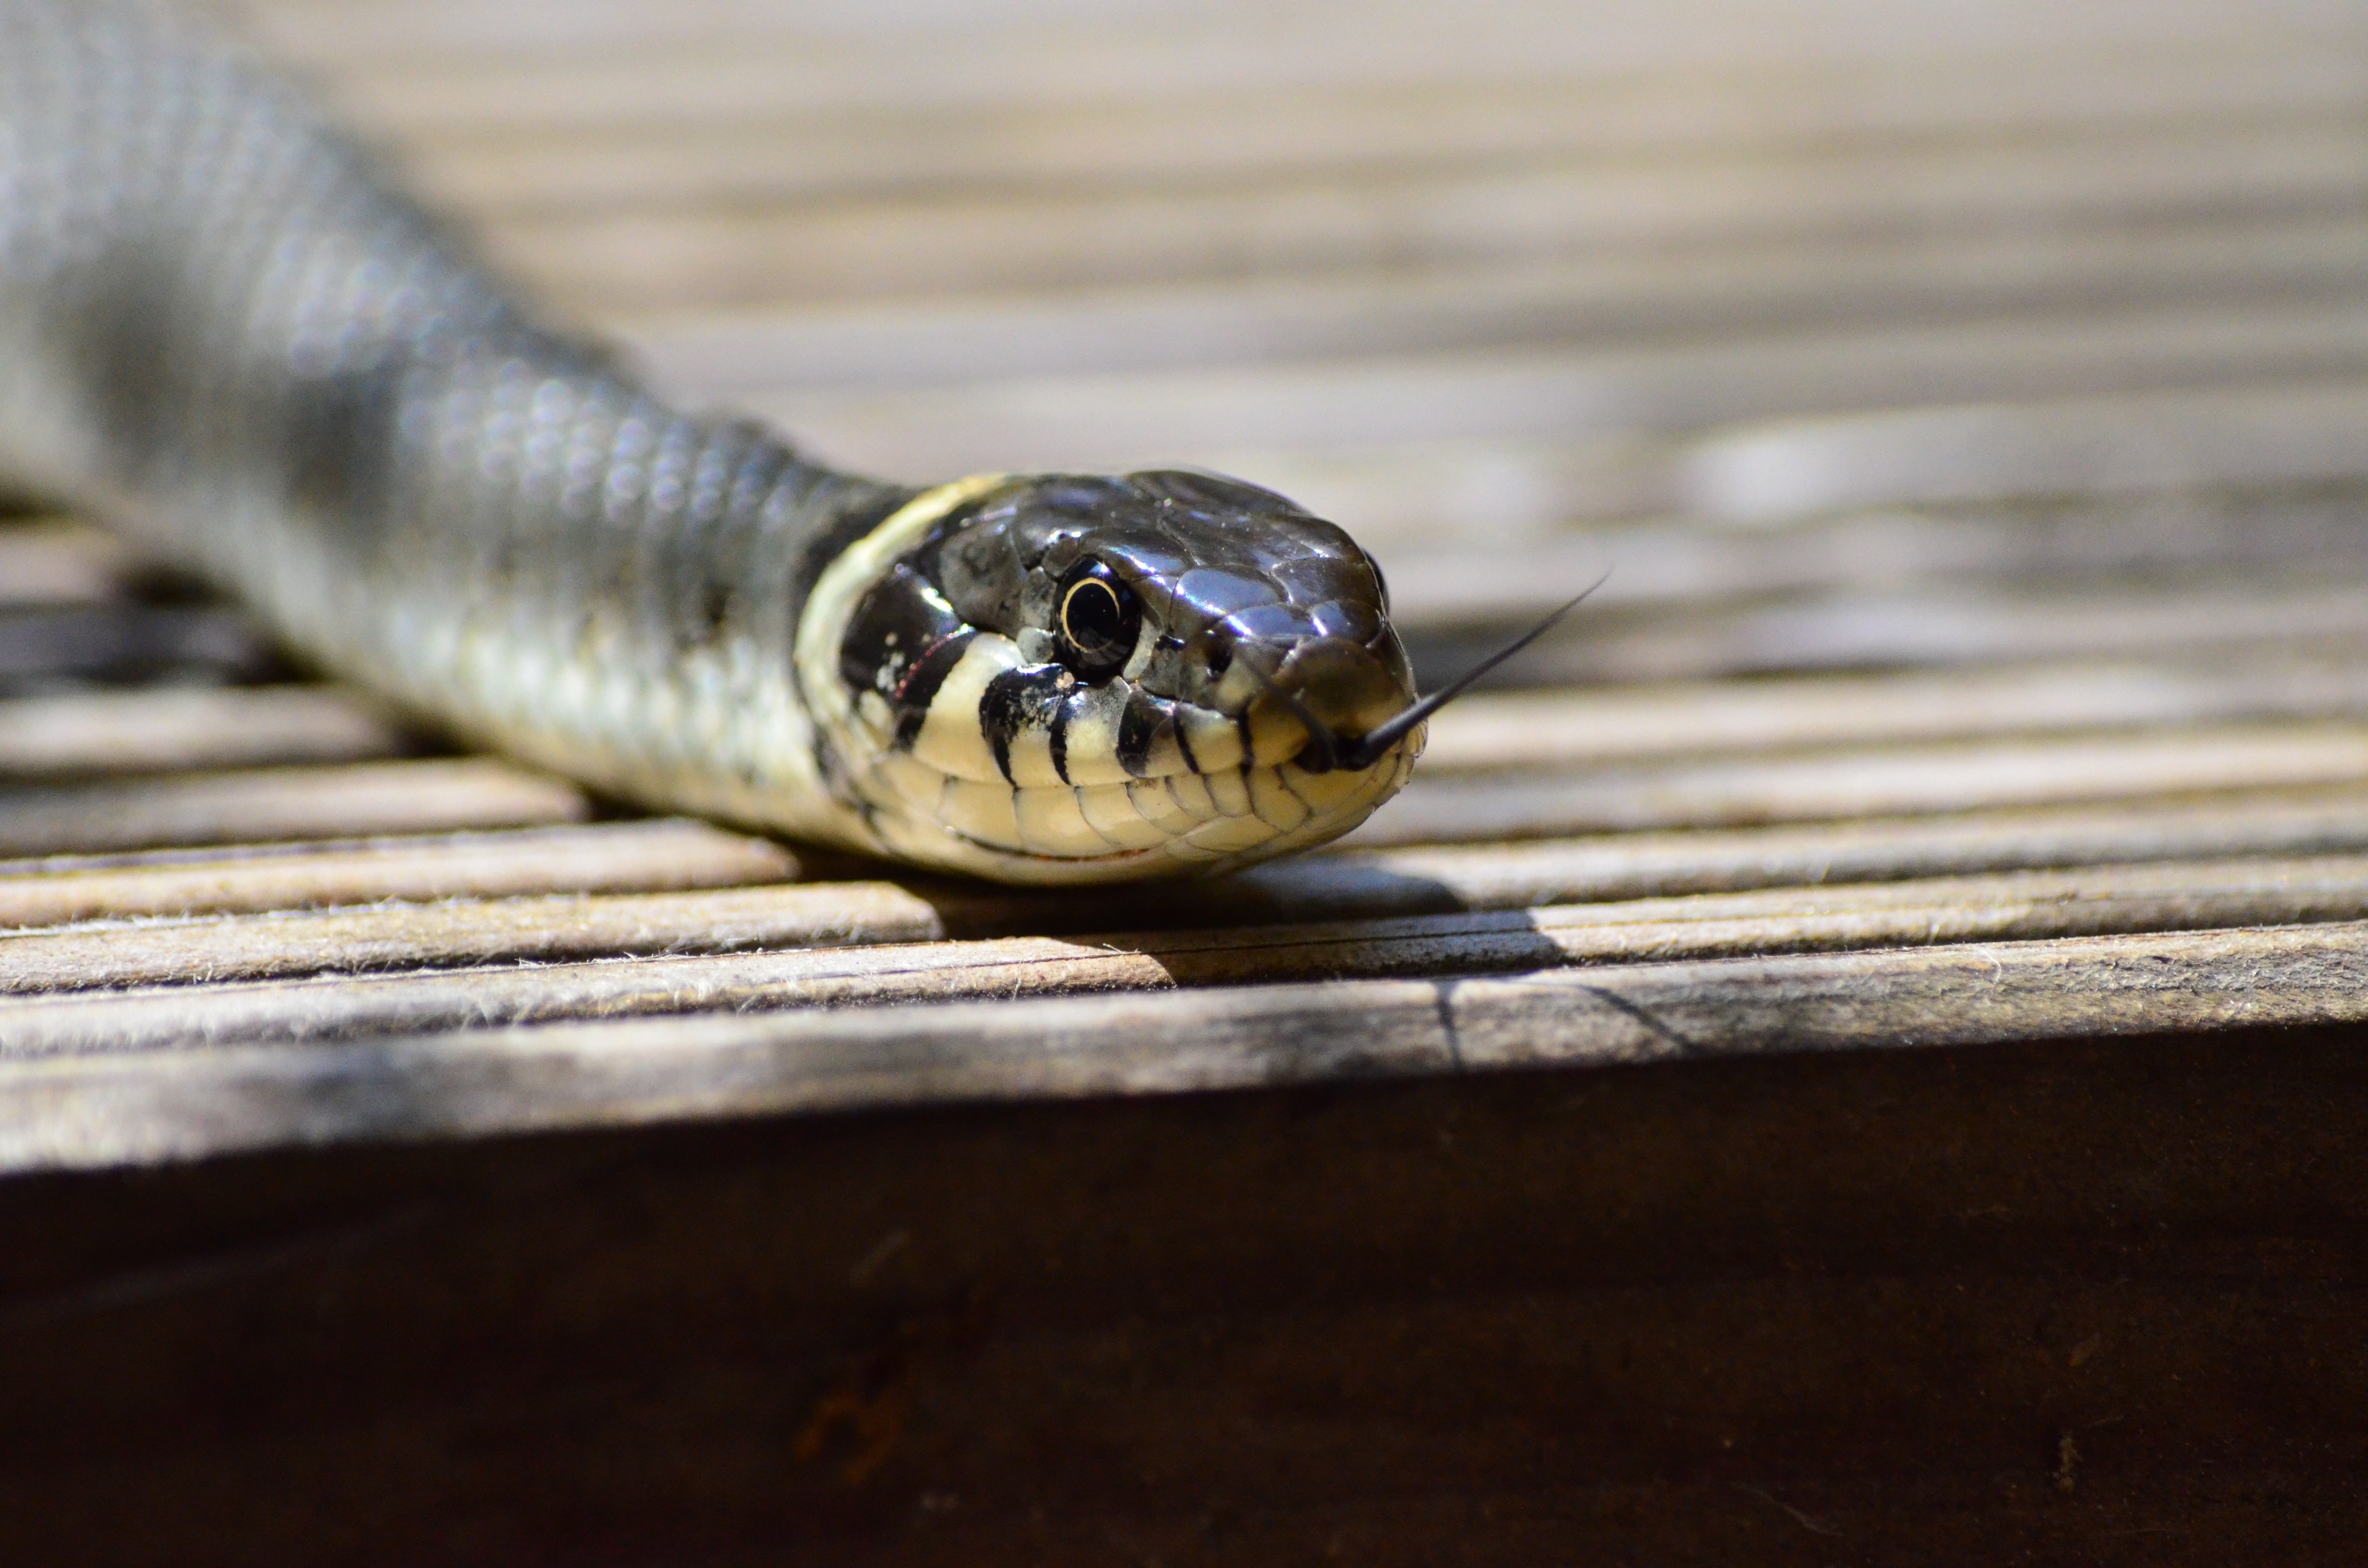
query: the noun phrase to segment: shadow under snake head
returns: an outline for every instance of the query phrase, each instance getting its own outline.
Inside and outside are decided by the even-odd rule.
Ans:
[[[1225,869],[1325,842],[1351,830],[1405,782],[1425,738],[1411,669],[1388,617],[1386,588],[1372,560],[1345,532],[1269,491],[1206,474],[1157,471],[1123,476],[985,476],[925,493],[832,567],[817,587],[799,638],[798,663],[826,780],[882,841],[916,860],[1011,881],[1080,881]]]

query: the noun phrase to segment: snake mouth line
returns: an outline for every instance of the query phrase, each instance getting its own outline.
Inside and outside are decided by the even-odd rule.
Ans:
[[[1097,786],[1019,786],[943,776],[905,756],[882,757],[873,769],[882,795],[908,801],[901,834],[939,835],[992,860],[1007,875],[1034,868],[1046,881],[1141,875],[1148,866],[1180,874],[1243,864],[1336,837],[1360,823],[1400,787],[1414,760],[1411,746],[1362,771],[1310,772],[1291,762]]]

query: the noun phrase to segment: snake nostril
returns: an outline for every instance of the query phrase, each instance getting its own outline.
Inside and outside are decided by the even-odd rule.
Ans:
[[[1209,679],[1212,682],[1222,681],[1230,669],[1233,662],[1234,651],[1231,643],[1220,642],[1211,644],[1206,656],[1206,665]]]

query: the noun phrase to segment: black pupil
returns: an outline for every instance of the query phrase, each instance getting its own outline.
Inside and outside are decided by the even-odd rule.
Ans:
[[[1132,594],[1122,585],[1089,575],[1074,584],[1064,597],[1062,611],[1062,631],[1088,673],[1109,674],[1122,666],[1133,652],[1139,623],[1132,609]]]

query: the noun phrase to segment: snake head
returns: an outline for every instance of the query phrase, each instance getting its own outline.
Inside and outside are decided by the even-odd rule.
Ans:
[[[925,494],[882,526],[837,611],[818,586],[830,669],[815,671],[802,634],[800,665],[829,756],[824,770],[875,836],[901,853],[1009,881],[1076,881],[1229,869],[1329,840],[1355,826],[1404,782],[1423,741],[1410,665],[1389,620],[1386,588],[1372,559],[1342,530],[1268,490],[1198,472],[1149,472],[1119,477],[1064,475],[973,481]]]

